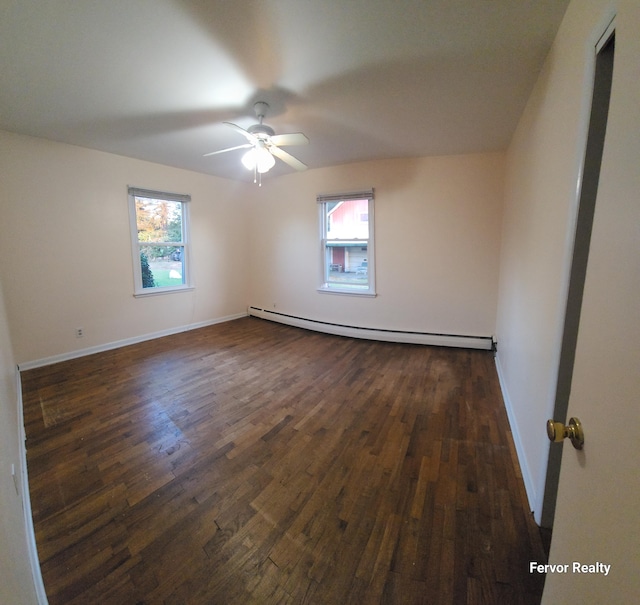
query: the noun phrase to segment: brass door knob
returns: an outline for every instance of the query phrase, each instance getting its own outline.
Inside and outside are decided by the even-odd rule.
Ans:
[[[561,442],[568,437],[571,441],[574,448],[578,449],[582,449],[584,442],[584,435],[581,423],[578,418],[572,417],[566,426],[562,423],[554,421],[550,419],[547,423],[547,434],[550,441],[555,442]]]

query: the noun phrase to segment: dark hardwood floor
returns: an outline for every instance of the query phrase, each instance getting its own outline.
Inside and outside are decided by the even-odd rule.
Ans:
[[[26,372],[22,374],[31,502],[42,573],[50,604],[238,604],[539,604],[544,577],[529,574],[529,561],[546,561],[539,532],[530,514],[490,352],[362,341],[314,333],[253,318],[246,318]]]

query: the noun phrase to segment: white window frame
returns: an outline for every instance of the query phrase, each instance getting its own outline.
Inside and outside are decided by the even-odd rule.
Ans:
[[[320,284],[318,291],[324,293],[372,297],[376,295],[375,281],[374,210],[374,189],[346,193],[326,194],[317,195],[317,201],[319,216],[320,238]],[[329,281],[329,246],[342,242],[349,243],[357,242],[367,246],[367,287],[354,284],[339,284]],[[368,238],[347,240],[331,239],[327,238],[327,214],[329,205],[336,202],[361,200],[368,199]]]
[[[134,280],[134,296],[139,297],[193,290],[194,287],[191,280],[191,258],[189,230],[190,221],[189,211],[191,196],[187,194],[177,194],[134,187],[129,186],[128,191],[133,268]],[[182,257],[184,283],[179,285],[147,287],[143,288],[142,272],[140,258],[140,242],[138,236],[136,208],[135,198],[145,198],[153,200],[161,200],[181,203],[182,209],[182,217],[181,221],[182,231],[182,240],[178,242],[158,242],[157,245],[180,246],[183,250],[183,259]]]

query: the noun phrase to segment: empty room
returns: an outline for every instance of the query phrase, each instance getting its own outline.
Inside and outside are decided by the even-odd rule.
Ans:
[[[629,603],[640,593],[637,528],[640,347],[638,241],[640,8],[635,0],[501,0],[237,1],[166,0],[62,2],[0,0],[0,604],[71,604],[554,604],[566,601]]]

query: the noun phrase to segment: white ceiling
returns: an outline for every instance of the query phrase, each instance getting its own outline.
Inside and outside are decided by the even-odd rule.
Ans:
[[[220,123],[229,120],[246,128],[255,121],[253,102],[264,99],[272,107],[265,121],[279,133],[303,131],[310,140],[309,146],[285,148],[312,168],[372,159],[480,152],[506,148],[569,1],[565,0],[0,0],[0,128],[234,179],[253,180],[240,163],[241,150],[203,159],[204,153],[245,143],[241,135]],[[278,161],[268,176],[292,173],[292,169]]]

